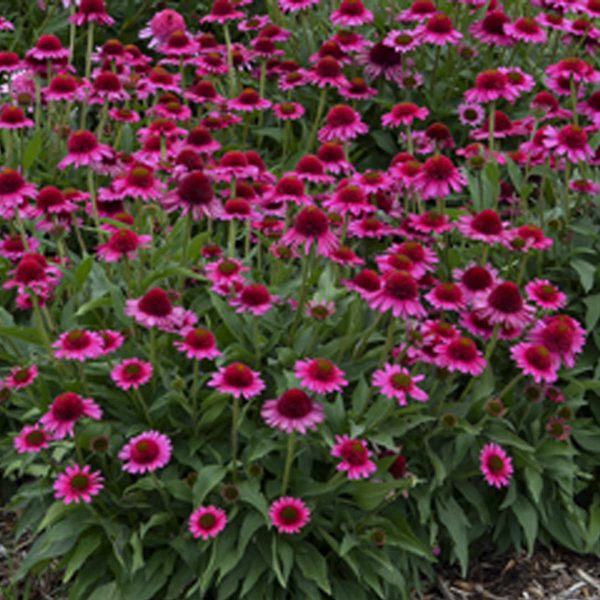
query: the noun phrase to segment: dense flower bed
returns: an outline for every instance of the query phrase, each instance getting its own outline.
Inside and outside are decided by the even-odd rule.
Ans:
[[[416,0],[410,3],[218,0],[196,14],[164,7],[152,14],[144,4],[134,16],[101,0],[64,1],[0,19],[2,169],[0,173],[0,273],[4,308],[0,308],[2,495],[19,516],[16,537],[33,530],[38,539],[1,593],[16,598],[23,580],[58,560],[73,599],[284,598],[401,598],[422,586],[440,560],[467,567],[470,555],[549,543],[600,555],[600,497],[595,486],[600,463],[597,332],[600,298],[597,289],[600,91],[594,59],[600,37],[598,0],[540,0],[528,2]],[[141,39],[129,40],[132,19]]]

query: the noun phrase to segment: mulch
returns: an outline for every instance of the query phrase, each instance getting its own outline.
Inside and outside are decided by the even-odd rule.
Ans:
[[[600,600],[600,561],[598,557],[577,555],[564,550],[539,549],[530,558],[525,555],[482,558],[472,564],[466,578],[462,579],[457,569],[448,568],[439,572],[433,585],[420,600]],[[14,514],[0,510],[0,590],[8,586],[10,574],[14,572],[27,553],[33,539],[26,535],[16,545],[12,540],[12,530],[14,526]],[[46,573],[27,582],[29,600],[65,600],[69,594],[61,582],[61,575],[54,564]],[[12,591],[16,599],[23,597],[23,585]]]

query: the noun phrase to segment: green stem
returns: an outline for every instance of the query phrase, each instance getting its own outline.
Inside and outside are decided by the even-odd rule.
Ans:
[[[301,288],[300,297],[296,313],[290,332],[292,337],[295,333],[301,321],[308,294],[308,284],[310,268],[314,252],[314,242],[310,248],[309,254],[304,259],[302,269]]]
[[[239,399],[236,395],[233,398],[231,430],[231,453],[232,457],[231,461],[232,477],[234,483],[236,482],[237,476],[237,465],[238,443],[238,425],[240,409]]]
[[[311,152],[315,143],[316,139],[317,132],[325,107],[327,95],[327,89],[328,88],[324,87],[321,92],[316,116],[312,127],[307,146],[307,151]]]
[[[287,491],[290,477],[291,469],[293,463],[296,438],[295,430],[289,435],[287,445],[287,451],[286,460],[285,464],[281,490],[281,496],[285,495]]]
[[[386,339],[380,358],[380,365],[384,364],[393,345],[393,338],[395,330],[396,324],[396,319],[392,316],[391,316],[387,331],[387,335]]]

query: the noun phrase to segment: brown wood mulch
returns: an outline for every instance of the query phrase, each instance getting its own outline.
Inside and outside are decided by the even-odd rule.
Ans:
[[[416,600],[600,600],[600,558],[593,556],[581,556],[562,550],[539,549],[530,558],[525,555],[506,557],[483,558],[473,563],[465,579],[461,578],[459,572],[450,568],[439,572],[430,590],[420,597],[414,596]],[[10,513],[0,510],[0,598],[9,590],[5,600],[19,600],[25,591],[23,585],[12,591],[9,586],[9,578],[23,559],[33,540],[26,535],[16,545],[12,541],[13,518]],[[45,574],[27,581],[27,596],[29,600],[66,600],[68,592],[61,583],[61,574],[51,567]]]

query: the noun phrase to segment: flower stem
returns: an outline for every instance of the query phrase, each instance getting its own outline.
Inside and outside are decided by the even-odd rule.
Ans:
[[[234,483],[236,482],[237,474],[237,464],[238,442],[238,425],[240,409],[238,396],[234,396],[233,398],[231,432],[231,450],[232,458],[231,462],[232,474],[232,478]]]
[[[310,268],[314,252],[314,244],[311,246],[309,254],[305,258],[302,269],[302,273],[300,297],[294,321],[290,330],[290,335],[293,337],[301,321],[304,308],[308,293],[308,284]]]
[[[324,87],[321,92],[315,120],[314,120],[307,146],[307,152],[311,152],[316,139],[317,132],[319,125],[321,119],[324,111],[326,101],[327,93],[327,89],[328,88]]]
[[[286,461],[285,464],[281,490],[281,496],[284,496],[287,491],[294,455],[296,436],[295,432],[293,432],[288,436]]]

